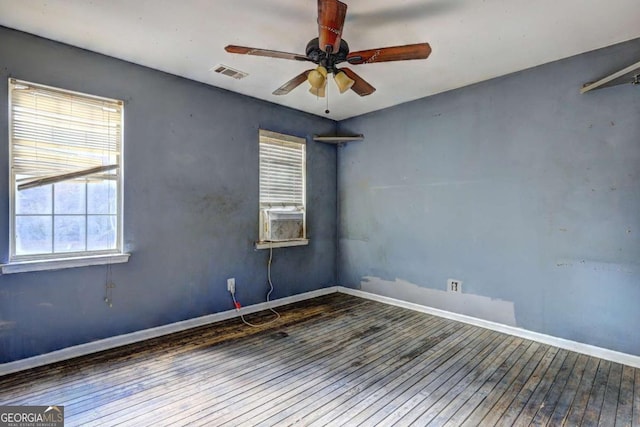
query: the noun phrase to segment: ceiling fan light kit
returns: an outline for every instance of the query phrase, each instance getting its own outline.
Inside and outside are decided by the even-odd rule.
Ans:
[[[334,74],[334,80],[339,89],[339,92],[342,94],[348,90],[354,85],[355,81],[347,76],[343,71],[339,71]]]
[[[321,65],[316,68],[316,69],[309,71],[307,78],[308,81],[312,87],[317,89],[323,87],[326,83],[327,72],[326,68]]]
[[[315,96],[320,98],[324,98],[326,95],[326,82],[325,80],[325,84],[319,87],[310,87],[309,92]]]
[[[224,48],[227,52],[232,53],[311,62],[318,65],[317,68],[304,71],[274,91],[273,95],[286,95],[307,80],[311,86],[310,92],[316,96],[325,97],[326,82],[327,74],[332,73],[341,94],[351,89],[360,96],[366,96],[372,94],[376,89],[356,73],[347,68],[338,68],[337,65],[344,62],[354,65],[406,60],[425,59],[431,54],[431,46],[427,43],[420,43],[407,45],[387,47],[350,52],[347,42],[342,39],[342,34],[348,5],[338,0],[318,0],[318,37],[309,41],[306,47],[305,55],[243,46],[229,45]]]

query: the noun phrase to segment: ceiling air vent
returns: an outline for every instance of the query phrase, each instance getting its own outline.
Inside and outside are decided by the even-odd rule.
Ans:
[[[233,68],[221,64],[221,65],[212,68],[212,70],[218,73],[222,74],[226,76],[232,77],[236,79],[241,79],[249,75],[248,74],[248,73],[233,69]]]

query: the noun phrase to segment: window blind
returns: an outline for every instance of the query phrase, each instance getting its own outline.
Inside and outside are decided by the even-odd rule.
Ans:
[[[12,170],[15,175],[18,186],[36,186],[38,180],[42,180],[43,185],[83,176],[101,179],[116,179],[120,160],[122,136],[122,102],[101,98],[64,92],[51,88],[10,79],[11,130]]]
[[[305,139],[291,137],[260,130],[260,205],[265,206],[292,206],[300,208],[304,208],[305,190]]]

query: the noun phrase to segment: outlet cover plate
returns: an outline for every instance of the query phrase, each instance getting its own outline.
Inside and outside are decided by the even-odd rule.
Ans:
[[[462,283],[464,283],[460,280],[454,279],[448,279],[447,282],[447,291],[450,292],[458,293],[462,293]]]

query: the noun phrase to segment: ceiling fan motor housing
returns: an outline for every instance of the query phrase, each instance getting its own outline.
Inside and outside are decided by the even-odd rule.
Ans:
[[[340,41],[340,47],[337,53],[330,54],[322,50],[319,46],[319,38],[314,38],[308,42],[305,53],[308,59],[313,62],[326,68],[328,72],[333,73],[337,71],[335,67],[336,64],[346,61],[349,51],[349,47],[346,41],[342,39]]]

